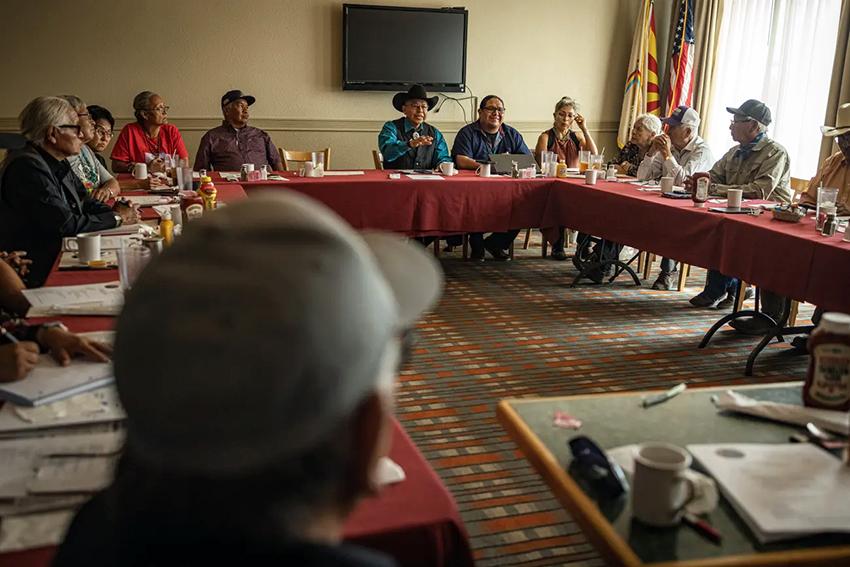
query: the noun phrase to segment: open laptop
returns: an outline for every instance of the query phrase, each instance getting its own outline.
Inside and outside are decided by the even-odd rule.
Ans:
[[[516,162],[519,170],[534,166],[536,167],[536,162],[533,155],[529,154],[491,154],[491,160],[493,163],[493,173],[500,174],[506,174],[510,175],[512,170],[512,162]]]

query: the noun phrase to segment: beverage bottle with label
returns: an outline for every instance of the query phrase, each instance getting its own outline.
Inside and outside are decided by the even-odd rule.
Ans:
[[[808,348],[811,355],[808,373],[803,392],[803,401],[806,406],[842,411],[850,411],[850,315],[840,313],[830,312],[823,315],[820,322],[808,338]]]
[[[216,208],[216,203],[217,191],[210,177],[206,177],[202,179],[202,183],[198,192],[203,200],[205,210],[211,210]]]
[[[692,175],[693,185],[692,199],[695,207],[703,207],[709,196],[710,174],[706,172],[700,172]]]

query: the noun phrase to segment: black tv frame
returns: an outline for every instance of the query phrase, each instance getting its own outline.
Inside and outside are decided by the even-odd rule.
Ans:
[[[343,82],[342,86],[343,90],[372,91],[404,91],[415,83],[387,82],[353,82],[348,80],[348,8],[389,10],[415,12],[430,12],[463,14],[464,20],[462,83],[421,83],[429,90],[440,92],[466,92],[468,25],[469,13],[464,7],[440,8],[426,8],[412,7],[352,4],[343,4],[342,77]]]

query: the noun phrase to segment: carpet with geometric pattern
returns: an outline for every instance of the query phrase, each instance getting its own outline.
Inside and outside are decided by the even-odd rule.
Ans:
[[[757,359],[754,378],[743,375],[746,358],[757,339],[722,330],[705,350],[696,347],[704,332],[722,315],[719,311],[692,308],[687,300],[702,289],[705,270],[692,269],[686,292],[650,290],[658,267],[640,289],[622,277],[612,285],[585,284],[569,288],[575,270],[570,263],[541,259],[539,245],[518,253],[513,262],[466,262],[451,253],[441,259],[446,276],[445,292],[437,308],[420,325],[412,363],[402,371],[398,395],[398,418],[456,498],[479,565],[547,565],[598,566],[602,561],[496,421],[495,406],[500,399],[512,397],[549,396],[666,388],[686,380],[691,385],[762,383],[804,379],[808,357],[792,355],[787,343],[773,343]],[[798,321],[805,322],[811,317],[812,306],[801,305]]]

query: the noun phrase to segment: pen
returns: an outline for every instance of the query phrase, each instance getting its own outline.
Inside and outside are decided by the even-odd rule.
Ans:
[[[659,394],[647,397],[642,400],[642,406],[646,408],[662,403],[676,396],[685,391],[687,387],[686,383],[680,383],[672,388]]]
[[[0,335],[7,340],[10,344],[18,344],[19,340],[7,330],[0,325]]]
[[[716,544],[720,544],[722,540],[722,536],[719,531],[706,521],[689,512],[682,515],[682,521],[702,536]]]

